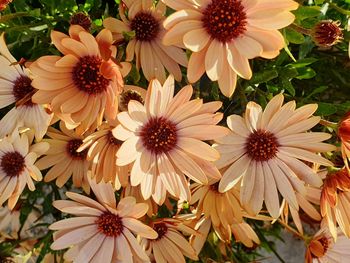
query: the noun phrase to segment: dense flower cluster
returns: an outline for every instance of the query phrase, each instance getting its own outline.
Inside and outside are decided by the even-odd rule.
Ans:
[[[250,91],[254,99],[255,83],[244,86],[242,82],[254,78],[255,68],[249,61],[258,58],[265,61],[278,58],[283,47],[283,56],[293,57],[286,42],[286,27],[292,24],[299,5],[293,0],[123,0],[118,6],[118,18],[107,17],[100,21],[101,28],[83,11],[71,17],[67,34],[58,29],[47,31],[53,45],[51,55],[38,56],[26,63],[16,60],[6,45],[4,32],[0,39],[0,245],[17,240],[13,253],[23,255],[23,259],[44,262],[108,263],[127,262],[185,263],[187,259],[194,261],[213,260],[202,255],[206,243],[217,248],[227,261],[232,260],[232,243],[240,243],[252,251],[261,243],[261,233],[256,231],[260,223],[267,225],[279,224],[300,237],[307,245],[305,262],[350,262],[350,114],[343,115],[338,125],[318,116],[318,104],[299,101],[288,88],[275,91],[273,86],[267,86],[269,93],[257,102],[247,100],[245,93]],[[290,27],[308,35],[318,46],[330,48],[344,40],[340,21],[323,20],[311,30],[301,30],[295,23]],[[208,78],[214,95],[203,98],[198,82],[206,81],[205,73]],[[311,238],[305,234],[304,221],[321,228]],[[13,259],[0,251],[0,262]],[[235,108],[226,112],[234,104],[241,105],[241,110]],[[0,5],[1,10],[11,1],[3,1]],[[35,223],[48,227],[37,230]],[[285,72],[291,68],[290,64],[284,67]],[[31,191],[38,191],[33,199]]]

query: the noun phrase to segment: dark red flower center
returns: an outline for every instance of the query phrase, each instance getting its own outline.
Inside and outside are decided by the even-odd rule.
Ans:
[[[115,215],[109,212],[106,212],[99,216],[99,218],[95,221],[98,226],[99,231],[103,233],[105,235],[111,237],[116,237],[123,233],[123,224],[121,218],[117,215]]]
[[[83,144],[83,141],[79,139],[72,139],[74,140],[70,140],[67,144],[66,149],[69,155],[74,159],[85,160],[87,155],[88,149],[86,149],[80,152],[77,152],[78,148]]]
[[[158,234],[158,236],[156,240],[159,240],[160,239],[167,233],[168,229],[167,225],[164,223],[158,223],[154,224],[153,228]]]
[[[92,22],[89,16],[84,13],[80,12],[78,12],[71,17],[70,22],[71,25],[79,25],[85,29],[87,31],[89,31],[91,26]]]
[[[111,80],[105,78],[101,73],[100,70],[102,59],[98,57],[94,56],[86,56],[81,58],[77,65],[73,69],[72,74],[74,83],[78,89],[91,95],[95,95],[105,92]]]
[[[144,147],[148,150],[155,154],[166,153],[173,149],[177,142],[177,129],[175,124],[168,120],[162,117],[154,117],[149,120],[142,128],[140,134]]]
[[[120,95],[120,108],[124,110],[125,109],[127,109],[128,105],[128,103],[132,100],[134,100],[139,102],[142,104],[144,104],[144,100],[139,92],[132,90],[128,90],[124,92]]]
[[[259,130],[257,130],[248,137],[246,144],[246,150],[249,156],[256,161],[266,161],[275,157],[278,150],[279,144],[277,138],[271,133],[267,131]]]
[[[135,32],[135,36],[137,40],[142,41],[149,41],[153,40],[158,36],[160,29],[160,24],[158,20],[149,12],[145,12],[144,11],[137,13],[131,22],[131,29]]]
[[[25,159],[19,152],[15,151],[13,152],[8,152],[3,155],[1,159],[1,163],[0,165],[2,169],[6,175],[11,177],[18,176],[24,171],[25,165]]]
[[[203,13],[203,17],[202,19],[204,27],[210,36],[215,39],[223,43],[227,43],[236,38],[245,32],[246,28],[247,20],[246,14],[243,6],[240,0],[213,0],[206,8]]]
[[[35,91],[31,84],[32,80],[27,76],[21,75],[23,76],[18,77],[14,82],[13,90],[13,94],[17,103],[22,103],[20,104],[28,106],[32,106],[35,104],[31,102],[31,98]]]
[[[317,24],[314,28],[313,38],[317,45],[327,47],[334,45],[340,41],[343,37],[343,34],[341,28],[339,27],[340,23],[339,22],[331,21],[322,21]]]

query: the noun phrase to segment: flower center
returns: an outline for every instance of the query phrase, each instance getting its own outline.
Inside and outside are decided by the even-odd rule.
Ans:
[[[31,98],[35,91],[31,84],[32,80],[28,77],[23,75],[19,77],[14,81],[13,92],[14,98],[15,96],[16,103],[20,103],[21,105],[32,106],[35,104],[31,102]]]
[[[142,127],[140,134],[143,144],[145,148],[153,153],[157,154],[162,153],[166,153],[173,149],[177,142],[177,132],[176,125],[166,119],[162,117],[156,117],[150,119],[147,124]]]
[[[1,159],[1,165],[0,165],[5,174],[10,177],[19,176],[22,171],[23,173],[23,171],[25,167],[25,159],[19,152],[15,151],[13,152],[8,152],[3,155]]]
[[[313,37],[317,45],[327,47],[334,45],[340,41],[343,37],[343,34],[341,28],[339,27],[340,23],[339,22],[331,21],[321,21],[315,26],[314,30]]]
[[[156,240],[159,240],[167,233],[168,229],[168,228],[165,223],[158,223],[154,225],[153,228],[158,234],[158,236]]]
[[[227,43],[241,35],[246,30],[247,18],[241,0],[212,0],[212,2],[208,5],[204,11],[202,20],[204,27],[209,35],[213,38],[223,43]]]
[[[142,104],[144,104],[144,100],[139,92],[132,90],[127,90],[121,94],[120,101],[120,107],[123,109],[127,109],[128,105],[128,103],[132,100],[134,100],[139,102]]]
[[[76,85],[78,89],[91,95],[96,95],[101,93],[105,91],[110,82],[111,81],[107,79],[101,74],[100,69],[102,61],[100,57],[94,56],[87,56],[80,58],[80,60],[74,68],[72,73],[73,77],[74,84]]]
[[[137,40],[142,41],[149,41],[153,40],[157,37],[160,30],[160,24],[158,20],[149,12],[145,12],[144,11],[137,13],[133,20],[132,18],[131,25],[131,29],[135,32],[135,36]]]
[[[121,218],[117,215],[115,215],[109,212],[106,212],[99,216],[99,218],[95,221],[98,226],[99,231],[106,235],[107,236],[112,237],[116,237],[123,233],[123,224]]]
[[[79,12],[71,16],[70,23],[72,25],[79,25],[85,29],[87,31],[89,31],[91,26],[92,22],[89,16],[82,12]]]
[[[109,143],[113,145],[119,146],[124,142],[122,141],[121,141],[115,138],[110,130],[107,135],[107,139]]]
[[[76,159],[85,160],[87,155],[88,149],[86,149],[80,152],[77,152],[78,148],[83,144],[83,141],[79,139],[72,139],[74,140],[70,140],[67,144],[66,149],[71,158]]]
[[[275,157],[278,150],[279,145],[276,137],[271,133],[267,131],[259,130],[251,134],[250,135],[247,140],[246,146],[246,150],[249,156],[256,161],[266,161]]]
[[[322,251],[311,251],[313,252],[312,255],[313,258],[319,258],[324,256],[327,251],[329,246],[329,242],[327,238],[328,237],[322,237],[319,239],[312,242],[316,242],[320,243],[323,249]]]

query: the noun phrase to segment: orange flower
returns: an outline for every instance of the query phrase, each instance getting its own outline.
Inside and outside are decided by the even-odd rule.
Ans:
[[[50,248],[54,250],[60,250],[66,248],[70,248],[65,255],[66,261],[73,261],[77,263],[98,262],[108,263],[117,262],[144,262],[148,262],[149,258],[136,239],[135,235],[150,239],[154,239],[158,236],[156,231],[140,222],[139,219],[148,211],[148,206],[143,203],[136,203],[135,198],[131,197],[122,198],[117,204],[112,186],[108,183],[101,182],[100,184],[90,181],[91,187],[97,198],[97,201],[82,195],[68,191],[66,195],[74,201],[66,200],[59,200],[52,203],[55,207],[65,213],[71,214],[76,216],[56,222],[49,227],[52,230],[59,230],[54,235],[54,241]]]
[[[187,76],[190,82],[195,82],[206,72],[211,81],[218,81],[221,92],[229,98],[235,90],[237,75],[248,80],[253,76],[248,60],[256,57],[273,58],[277,56],[284,45],[284,38],[278,30],[291,24],[294,20],[294,16],[290,11],[299,7],[296,2],[289,0],[267,0],[261,1],[239,0],[203,0],[199,1],[187,0],[178,1],[170,0],[163,0],[165,4],[178,11],[169,16],[164,22],[164,26],[168,30],[163,39],[163,43],[169,45],[184,45],[193,52],[189,61]]]
[[[227,118],[227,124],[232,132],[228,136],[218,139],[214,147],[220,152],[221,157],[216,163],[219,169],[229,167],[223,174],[219,187],[219,192],[224,192],[230,189],[240,182],[241,187],[240,198],[243,207],[249,207],[250,214],[257,214],[262,208],[264,199],[268,211],[274,219],[279,217],[279,192],[294,209],[299,210],[298,201],[295,192],[305,196],[306,192],[305,183],[319,188],[322,184],[322,179],[307,165],[303,161],[311,162],[331,167],[331,162],[317,153],[336,150],[336,146],[321,142],[328,139],[332,136],[322,132],[307,132],[320,121],[320,117],[312,116],[317,108],[317,104],[310,104],[296,109],[296,101],[291,101],[283,105],[284,95],[278,94],[269,102],[264,110],[257,104],[253,102],[248,103],[244,117],[232,115]]]
[[[336,239],[337,235],[337,223],[340,228],[347,237],[350,238],[350,213],[349,215],[350,207],[350,177],[349,173],[347,169],[344,168],[336,172],[329,173],[326,179],[325,179],[321,194],[321,201],[320,205],[321,211],[321,215],[325,218],[332,236]]]
[[[321,230],[316,233],[308,245],[306,252],[305,259],[305,263],[345,263],[349,262],[350,254],[350,249],[349,251],[350,244],[350,240],[339,231],[337,240],[333,239],[333,238],[329,231],[326,227],[322,226]]]
[[[338,134],[340,138],[342,143],[341,146],[341,150],[343,158],[345,163],[349,170],[350,150],[350,112],[348,112],[344,117],[342,121],[340,122],[338,130]]]
[[[132,61],[136,56],[136,67],[138,70],[141,66],[144,75],[148,81],[156,77],[163,84],[166,77],[165,69],[174,76],[177,81],[181,81],[182,75],[179,65],[187,67],[187,58],[185,52],[180,48],[173,46],[165,46],[161,41],[165,31],[163,24],[165,17],[166,6],[160,0],[155,7],[151,1],[129,0],[123,1],[127,9],[127,16],[123,5],[119,5],[119,11],[122,21],[112,18],[108,18],[103,21],[103,25],[113,33],[113,39],[117,41],[124,39],[124,33],[134,32],[135,37],[129,41],[126,50],[126,61]]]
[[[208,177],[220,178],[220,174],[212,162],[220,158],[217,151],[204,141],[225,136],[228,132],[227,128],[216,125],[222,118],[222,113],[215,113],[221,106],[221,102],[204,103],[199,99],[190,100],[194,89],[190,86],[186,86],[174,96],[174,78],[170,76],[162,86],[157,79],[151,82],[147,91],[145,105],[133,100],[128,103],[128,111],[119,113],[117,117],[120,123],[113,131],[113,135],[118,139],[124,141],[117,153],[117,164],[122,166],[132,164],[130,180],[132,186],[141,185],[141,192],[145,199],[152,197],[159,204],[163,204],[165,200],[167,191],[173,196],[182,200],[190,200],[190,193],[188,183],[185,176],[199,183],[208,183]]]
[[[121,62],[122,68],[114,62],[113,58],[116,56],[116,47],[112,45],[112,35],[110,31],[106,29],[101,31],[95,38],[81,27],[77,25],[72,25],[69,30],[69,36],[56,31],[51,31],[51,38],[54,44],[57,48],[64,56],[43,56],[29,66],[34,75],[32,85],[38,90],[33,97],[33,102],[44,104],[50,103],[55,114],[66,122],[67,126],[71,129],[79,126],[78,132],[83,133],[95,122],[100,125],[104,114],[107,118],[114,119],[118,111],[117,102],[119,101],[117,97],[122,91],[123,86],[122,69],[124,74],[130,69],[130,65]]]
[[[0,3],[0,11],[2,11],[6,9],[7,5],[11,3],[13,0],[1,0]]]

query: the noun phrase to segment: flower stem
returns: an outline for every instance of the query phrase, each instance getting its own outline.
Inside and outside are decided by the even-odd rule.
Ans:
[[[340,7],[334,3],[330,2],[329,1],[329,6],[334,9],[338,11],[339,13],[350,16],[350,11],[348,10],[346,10]]]
[[[290,25],[289,24],[289,28],[290,28],[302,34],[310,36],[311,34],[311,30],[304,28],[294,23]]]
[[[299,237],[300,239],[305,241],[306,239],[306,237],[305,237],[293,228],[291,227],[280,219],[278,219],[278,222],[290,232]]]

